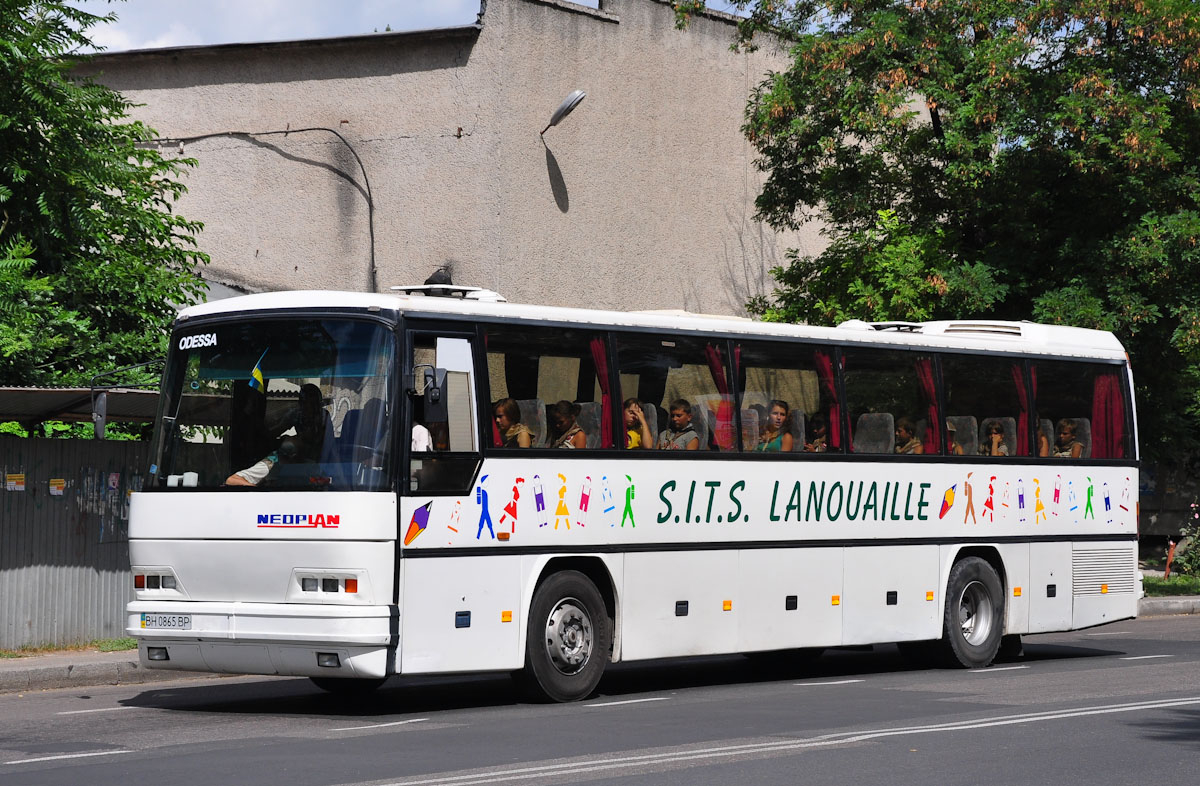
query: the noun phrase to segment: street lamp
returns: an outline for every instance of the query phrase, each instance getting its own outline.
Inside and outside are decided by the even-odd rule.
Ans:
[[[586,94],[583,90],[577,90],[571,92],[558,107],[553,114],[548,124],[541,132],[542,136],[551,127],[556,125],[574,110],[577,105],[585,98]]]

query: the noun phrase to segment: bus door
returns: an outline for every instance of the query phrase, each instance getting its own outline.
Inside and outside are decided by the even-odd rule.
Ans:
[[[406,334],[405,383],[405,434],[410,436],[406,474],[402,488],[411,496],[465,495],[471,489],[482,458],[478,418],[479,406],[476,395],[474,352],[475,335],[467,330],[449,330],[410,323]],[[405,534],[406,546],[414,541]]]

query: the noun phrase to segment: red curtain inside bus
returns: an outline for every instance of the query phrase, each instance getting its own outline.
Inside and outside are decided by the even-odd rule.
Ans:
[[[725,451],[732,449],[734,436],[733,431],[733,417],[729,385],[721,350],[709,342],[704,348],[704,352],[714,383],[721,398],[716,410],[716,419],[715,440],[720,450]]]
[[[1024,381],[1023,363],[1018,361],[1012,364],[1012,374],[1018,397],[1020,409],[1017,427],[1017,456],[1029,456],[1029,438],[1030,406],[1029,393]],[[1030,382],[1035,400],[1037,395],[1036,368],[1030,366]]]
[[[1115,459],[1124,458],[1124,411],[1123,392],[1118,374],[1115,370],[1098,373],[1094,378],[1093,389],[1092,431],[1091,457],[1099,459]]]
[[[604,449],[613,447],[612,429],[613,425],[611,406],[612,397],[610,391],[610,381],[607,363],[607,353],[604,338],[592,338],[589,345],[596,372],[597,381],[601,390],[601,445]]]
[[[927,407],[928,419],[928,425],[923,442],[924,453],[938,453],[941,449],[941,435],[943,426],[937,404],[936,389],[934,379],[932,358],[922,358],[915,363],[915,367],[921,392]]]
[[[831,356],[828,352],[818,350],[814,352],[815,363],[820,383],[824,388],[830,402],[828,422],[828,441],[831,448],[840,449],[842,444],[841,437],[841,423],[840,406],[838,398]]]

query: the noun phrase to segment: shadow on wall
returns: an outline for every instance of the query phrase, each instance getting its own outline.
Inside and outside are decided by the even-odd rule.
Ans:
[[[688,291],[685,295],[685,307],[688,311],[723,313],[747,317],[746,303],[753,297],[769,295],[775,286],[770,270],[780,265],[780,250],[773,234],[764,224],[743,213],[740,207],[726,209],[726,238],[718,266],[720,273],[720,286],[715,288],[693,277],[689,279]]]
[[[556,204],[561,212],[565,213],[569,212],[569,197],[566,185],[561,170],[555,157],[547,145],[545,146],[547,170],[552,191]]]

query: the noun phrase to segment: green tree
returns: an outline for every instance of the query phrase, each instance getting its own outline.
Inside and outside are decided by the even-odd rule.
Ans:
[[[757,204],[760,217],[778,229],[820,219],[829,246],[817,256],[792,255],[787,266],[774,271],[780,285],[773,296],[750,305],[768,318],[828,323],[849,316],[875,320],[983,316],[1071,324],[1115,331],[1131,354],[1137,381],[1143,450],[1155,457],[1196,451],[1200,406],[1200,4],[1187,0],[762,0],[740,3],[749,16],[740,23],[736,46],[752,47],[768,36],[788,49],[789,65],[752,90],[743,127],[767,176]],[[676,4],[682,22],[700,3]]]
[[[208,260],[195,243],[202,225],[175,214],[173,205],[186,190],[178,178],[194,160],[165,158],[149,145],[154,131],[126,116],[132,105],[118,93],[79,74],[80,52],[92,47],[88,30],[115,17],[93,15],[56,0],[0,0],[0,385],[86,385],[95,373],[162,357],[175,305],[197,302],[206,290],[197,269]]]

